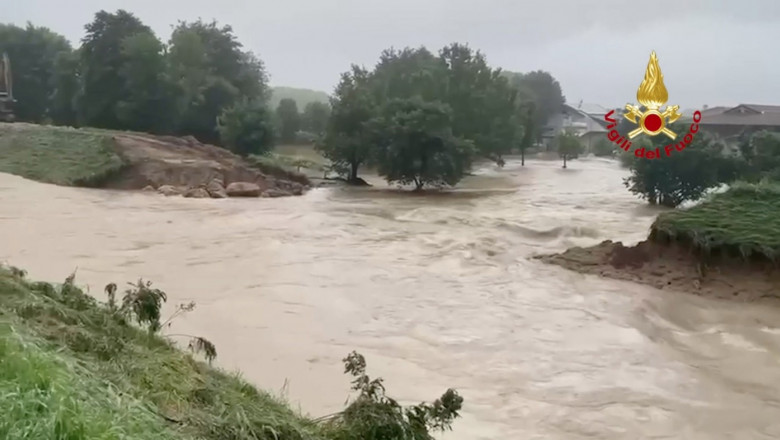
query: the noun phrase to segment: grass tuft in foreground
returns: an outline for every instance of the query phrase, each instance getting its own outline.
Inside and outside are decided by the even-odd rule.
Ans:
[[[750,184],[746,183],[737,183],[724,193],[715,194],[700,204],[688,209],[671,211],[660,215],[652,225],[650,238],[655,241],[676,241],[690,246],[705,255],[723,255],[738,256],[746,259],[757,258],[777,261],[780,256],[780,185],[771,183]]]
[[[28,281],[24,271],[0,266],[0,409],[0,438],[57,439],[246,439],[431,440],[430,431],[449,429],[462,405],[462,398],[451,389],[433,403],[405,407],[386,396],[382,380],[367,377],[365,359],[355,352],[345,358],[345,372],[354,376],[353,387],[359,395],[341,412],[319,420],[312,420],[293,411],[279,399],[252,386],[237,375],[226,373],[194,358],[199,351],[209,360],[216,356],[216,348],[205,339],[190,336],[192,353],[180,350],[160,331],[170,320],[161,322],[159,311],[168,296],[143,280],[130,284],[119,299],[116,284],[105,286],[109,302],[103,304],[77,288],[73,274],[61,285]],[[178,307],[174,314],[191,310],[193,304]]]
[[[0,124],[0,171],[42,182],[68,186],[97,187],[121,171],[125,166],[125,161],[115,152],[110,134],[94,131],[63,127],[45,126],[18,123],[16,124]]]

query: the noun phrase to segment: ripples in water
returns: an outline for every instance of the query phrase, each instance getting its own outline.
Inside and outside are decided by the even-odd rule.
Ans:
[[[370,373],[384,377],[390,393],[406,402],[432,399],[452,385],[466,397],[464,416],[444,438],[459,439],[523,438],[528,439],[749,439],[780,438],[778,414],[780,315],[775,309],[717,301],[574,273],[527,258],[532,255],[613,239],[631,243],[643,239],[658,209],[643,205],[622,187],[625,172],[610,160],[574,160],[566,171],[556,162],[528,161],[526,167],[511,159],[503,170],[485,164],[453,192],[413,195],[390,187],[317,189],[300,198],[249,200],[199,200],[161,197],[151,194],[58,188],[0,174],[0,258],[29,270],[31,277],[58,281],[79,267],[78,279],[99,293],[105,283],[147,278],[169,293],[170,305],[193,300],[199,308],[175,324],[177,333],[205,334],[219,346],[221,366],[241,369],[249,379],[270,390],[279,390],[287,382],[288,399],[317,416],[340,409],[349,386],[339,360],[354,348],[368,357]]]

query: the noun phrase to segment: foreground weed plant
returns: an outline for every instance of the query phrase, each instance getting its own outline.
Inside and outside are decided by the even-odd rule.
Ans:
[[[161,322],[162,310],[168,296],[144,279],[130,284],[119,299],[117,284],[106,285],[107,303],[101,303],[77,287],[75,271],[62,285],[28,281],[24,270],[0,266],[0,433],[0,439],[91,439],[306,440],[432,440],[431,432],[448,430],[458,416],[464,400],[452,389],[431,404],[424,403],[405,407],[386,395],[382,379],[371,379],[366,373],[366,360],[355,351],[344,359],[345,372],[353,377],[352,386],[357,395],[342,412],[315,420],[302,416],[276,397],[254,387],[238,376],[210,366],[216,355],[216,347],[205,338],[189,335],[163,334],[173,319],[194,309],[195,303],[180,304],[168,319]],[[173,341],[177,337],[187,338],[189,352],[178,349]],[[195,353],[202,354],[209,363],[196,361]]]

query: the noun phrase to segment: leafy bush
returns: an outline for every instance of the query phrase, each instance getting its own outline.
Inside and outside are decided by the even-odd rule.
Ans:
[[[381,377],[373,380],[366,374],[366,362],[364,356],[352,351],[344,360],[345,372],[353,376],[352,389],[359,392],[358,397],[342,412],[334,415],[331,424],[341,429],[341,434],[335,438],[347,440],[434,440],[429,431],[442,431],[451,430],[452,422],[457,418],[462,407],[463,398],[450,388],[432,404],[423,403],[413,406],[403,407],[394,399],[387,397]]]
[[[669,207],[675,207],[686,201],[695,201],[702,197],[707,190],[736,179],[740,174],[739,158],[725,155],[722,145],[701,133],[682,151],[673,150],[669,157],[664,152],[664,146],[668,144],[668,139],[655,138],[645,149],[660,148],[661,157],[654,159],[638,158],[626,159],[632,174],[624,180],[624,184],[631,192],[640,196],[653,204],[658,204]]]
[[[233,152],[242,156],[246,156],[250,154],[261,154],[267,152],[273,147],[274,135],[274,127],[272,114],[265,104],[261,102],[246,100],[242,100],[236,104],[223,110],[218,120],[218,130],[222,143]]]

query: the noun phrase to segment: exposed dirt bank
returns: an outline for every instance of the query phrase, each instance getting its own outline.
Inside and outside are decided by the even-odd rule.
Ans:
[[[307,182],[294,181],[269,175],[256,169],[239,157],[222,148],[201,143],[191,137],[154,136],[142,134],[114,134],[113,138],[119,155],[126,160],[127,165],[117,177],[108,181],[105,187],[121,189],[140,189],[150,186],[158,189],[165,186],[171,186],[178,189],[184,194],[188,194],[188,190],[199,188],[208,189],[210,194],[214,194],[209,185],[216,181],[228,189],[227,194],[232,196],[230,185],[236,183],[246,183],[258,185],[254,191],[237,191],[234,195],[245,196],[278,196],[301,195],[308,186]]]
[[[574,247],[560,254],[537,256],[536,259],[561,266],[574,271],[651,285],[657,288],[688,292],[696,295],[742,301],[753,301],[780,298],[780,273],[773,264],[765,261],[744,261],[730,257],[718,257],[706,264],[689,249],[677,244],[662,244],[649,241],[644,241],[632,247],[626,247],[620,242],[614,242],[607,240],[595,246],[586,248]]]

